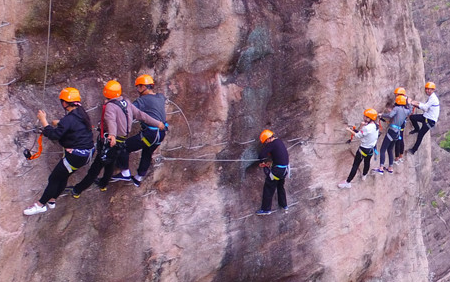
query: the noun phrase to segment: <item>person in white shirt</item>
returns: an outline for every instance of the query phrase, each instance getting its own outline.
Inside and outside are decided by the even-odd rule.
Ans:
[[[413,147],[407,151],[413,155],[418,149],[420,145],[425,134],[433,127],[438,120],[439,115],[440,111],[440,105],[439,100],[437,96],[434,91],[436,87],[433,82],[427,82],[425,86],[425,93],[429,96],[427,102],[423,103],[416,101],[412,101],[411,104],[416,107],[424,111],[424,114],[419,114],[411,115],[410,119],[414,128],[409,134],[413,134],[418,133],[416,141]],[[423,127],[419,128],[418,122],[422,122],[422,126]]]
[[[378,125],[374,122],[377,118],[378,114],[376,110],[369,108],[364,111],[364,122],[362,122],[359,131],[355,131],[350,128],[345,128],[352,134],[356,137],[361,139],[361,144],[356,153],[351,171],[346,181],[344,181],[337,186],[340,188],[351,188],[351,182],[356,174],[359,166],[364,159],[364,166],[362,176],[362,180],[365,180],[369,171],[370,167],[370,161],[372,156],[374,152],[374,148],[377,142],[379,134]]]

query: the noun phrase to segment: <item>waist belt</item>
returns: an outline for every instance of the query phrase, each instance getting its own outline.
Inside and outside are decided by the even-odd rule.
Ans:
[[[127,138],[125,137],[127,136],[117,136],[116,138],[116,142],[121,143],[125,142]]]
[[[374,152],[374,148],[370,149],[370,152],[369,153],[365,153],[362,149],[362,147],[360,147],[359,150],[360,154],[364,157],[372,156]]]

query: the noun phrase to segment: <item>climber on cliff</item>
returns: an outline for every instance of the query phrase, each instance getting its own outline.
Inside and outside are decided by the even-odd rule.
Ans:
[[[370,160],[374,153],[374,148],[377,142],[379,134],[378,126],[375,121],[376,121],[378,114],[376,110],[371,108],[369,108],[364,111],[363,120],[358,131],[356,131],[351,128],[346,128],[351,134],[361,139],[361,144],[356,152],[352,168],[346,180],[338,184],[338,188],[351,188],[351,182],[355,176],[360,163],[364,160],[364,166],[361,178],[364,181],[366,178],[370,168]]]
[[[387,170],[391,175],[393,172],[393,167],[394,157],[393,150],[395,143],[399,138],[402,125],[410,114],[411,110],[407,105],[410,99],[409,99],[402,95],[398,95],[395,99],[395,105],[393,109],[388,113],[379,114],[380,118],[386,118],[390,119],[389,127],[381,146],[380,153],[380,167],[373,169],[373,172],[380,174],[384,174],[384,170]],[[389,164],[388,168],[384,167],[385,155],[386,150],[388,152],[389,160]]]
[[[96,179],[103,167],[104,169],[103,177],[98,180],[97,184],[101,191],[106,191],[110,179],[113,173],[114,167],[117,157],[121,150],[124,150],[124,144],[132,125],[133,117],[148,124],[164,130],[165,127],[163,123],[149,116],[134,106],[129,100],[122,97],[122,89],[119,82],[111,80],[104,86],[103,94],[106,98],[103,108],[100,124],[100,134],[97,140],[97,154],[87,174],[82,181],[74,186],[67,187],[66,191],[71,194],[73,198],[79,198],[81,193],[91,185]]]
[[[272,205],[272,197],[277,189],[278,201],[279,206],[287,213],[288,208],[284,186],[286,176],[289,174],[289,157],[288,152],[283,142],[279,139],[275,137],[273,132],[266,129],[260,135],[260,141],[264,146],[259,155],[260,162],[259,166],[265,169],[266,175],[265,181],[263,189],[263,193],[261,209],[255,212],[258,215],[268,215],[272,213],[271,207]],[[271,161],[267,158],[271,155]]]
[[[395,153],[394,164],[399,165],[403,162],[404,146],[404,136],[403,138],[404,133],[404,129],[406,125],[406,118],[405,121],[401,126],[400,133],[398,140],[395,142],[395,146],[394,153]],[[395,96],[396,97],[400,95],[405,96],[407,99],[405,88],[401,87],[397,87],[394,92]],[[405,106],[409,108],[409,103]]]
[[[48,184],[43,194],[38,202],[23,211],[24,215],[33,215],[47,211],[46,203],[49,209],[54,209],[56,204],[56,199],[63,191],[71,174],[89,162],[92,156],[94,149],[93,134],[89,116],[81,105],[81,100],[79,91],[74,88],[64,88],[60,93],[59,97],[62,106],[68,113],[60,120],[54,120],[51,127],[48,122],[44,111],[39,110],[37,116],[44,129],[43,134],[51,140],[58,140],[60,145],[64,147],[64,153],[63,157],[54,168],[48,179]]]
[[[121,172],[111,177],[111,182],[122,180],[125,181],[133,181],[134,185],[139,187],[142,180],[145,176],[151,164],[152,157],[153,153],[158,147],[164,139],[166,130],[161,130],[157,127],[151,126],[141,121],[141,131],[137,134],[127,139],[125,143],[126,145],[126,150],[122,151],[117,160],[117,165],[121,170]],[[135,85],[140,97],[132,103],[133,105],[155,119],[165,124],[167,129],[165,106],[165,96],[161,93],[157,93],[153,91],[154,81],[150,75],[145,74],[138,77],[135,81]],[[136,176],[131,176],[129,168],[129,153],[140,150],[142,149],[140,161]]]
[[[409,134],[413,134],[418,133],[416,141],[413,147],[407,151],[408,153],[415,154],[419,147],[425,134],[433,127],[438,120],[439,115],[440,111],[440,103],[438,98],[434,91],[436,87],[433,82],[427,82],[425,86],[425,93],[429,96],[427,102],[423,103],[416,101],[412,101],[411,104],[416,107],[424,111],[424,114],[415,114],[410,116],[410,120],[414,128]],[[419,128],[418,122],[422,122],[422,126],[423,127]]]

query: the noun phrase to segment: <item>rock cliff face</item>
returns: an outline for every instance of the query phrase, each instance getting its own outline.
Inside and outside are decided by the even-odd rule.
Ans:
[[[314,1],[260,1],[256,0],[212,1],[68,1],[53,4],[48,63],[46,55],[48,3],[26,1],[19,12],[12,0],[6,0],[2,9],[4,19],[12,24],[0,30],[2,36],[26,41],[18,44],[0,43],[5,55],[4,81],[19,78],[16,82],[1,88],[3,148],[2,156],[0,235],[0,281],[428,281],[428,264],[422,237],[420,194],[430,183],[431,163],[429,139],[425,139],[420,151],[396,170],[394,175],[371,176],[363,183],[357,176],[351,190],[338,190],[336,184],[348,175],[358,143],[345,144],[349,137],[342,129],[360,122],[364,108],[373,107],[381,112],[393,98],[393,90],[400,85],[415,93],[422,93],[424,72],[420,40],[413,24],[409,1]],[[84,104],[95,121],[100,116],[101,90],[105,81],[114,78],[121,82],[126,96],[136,99],[133,83],[136,75],[150,72],[155,78],[158,87],[173,103],[167,105],[171,130],[157,154],[152,172],[138,189],[123,183],[113,183],[104,194],[94,187],[77,200],[67,197],[58,198],[56,209],[41,215],[25,217],[21,214],[24,207],[37,200],[45,187],[47,177],[60,157],[60,146],[44,139],[44,153],[38,160],[24,161],[21,150],[33,146],[34,134],[27,131],[34,126],[36,109],[46,109],[50,120],[64,115],[56,95],[66,86],[80,88]],[[289,148],[293,176],[287,182],[289,213],[276,212],[268,217],[255,217],[254,212],[260,205],[264,175],[251,160],[257,157],[258,135],[263,128],[273,129]],[[86,174],[85,167],[69,180],[73,184]],[[140,155],[132,154],[132,172]],[[407,147],[414,141],[408,137]]]
[[[445,1],[414,1],[412,6],[415,24],[419,32],[421,39],[425,69],[425,73],[427,80],[435,81],[438,86],[437,92],[439,96],[441,105],[441,112],[439,122],[431,132],[432,141],[431,146],[433,165],[433,170],[430,188],[422,192],[423,218],[423,231],[430,271],[430,277],[432,281],[448,281],[450,277],[450,268],[446,260],[450,253],[449,238],[448,234],[450,215],[448,207],[446,202],[449,196],[448,184],[450,180],[448,176],[448,164],[450,160],[449,154],[441,148],[438,145],[450,128],[448,113],[450,83],[448,79],[449,67],[449,55],[450,27],[449,17],[450,5]]]

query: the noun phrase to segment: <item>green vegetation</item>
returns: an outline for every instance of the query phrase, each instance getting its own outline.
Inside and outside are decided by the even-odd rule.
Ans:
[[[443,190],[440,190],[438,193],[438,197],[440,198],[444,198],[445,197],[447,193]]]
[[[440,10],[440,6],[437,5],[433,7],[433,10],[438,11]]]
[[[431,204],[435,209],[436,207],[437,209],[438,205],[436,201],[432,201]]]
[[[439,146],[445,150],[450,152],[450,131],[446,133],[444,138],[441,142],[440,140]]]

